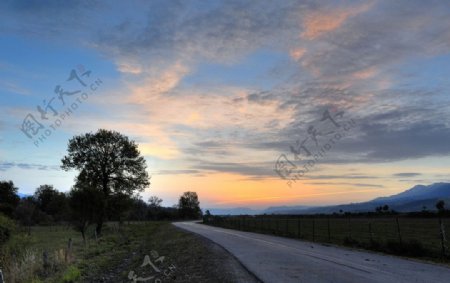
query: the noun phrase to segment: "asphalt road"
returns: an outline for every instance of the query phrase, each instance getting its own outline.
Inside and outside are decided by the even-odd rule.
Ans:
[[[213,227],[193,222],[179,222],[174,225],[185,230],[196,233],[209,239],[223,247],[236,257],[246,268],[262,281],[267,283],[274,282],[299,282],[312,283],[331,282],[335,283],[360,282],[368,283],[373,282],[394,283],[409,282],[434,283],[438,282],[450,283],[450,268],[444,266],[424,263],[386,255],[357,251],[350,249],[329,246],[285,238]]]

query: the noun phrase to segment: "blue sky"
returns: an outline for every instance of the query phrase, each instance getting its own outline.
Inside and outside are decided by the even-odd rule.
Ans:
[[[4,1],[0,5],[0,179],[13,181],[22,193],[31,193],[41,184],[52,184],[63,192],[71,189],[76,172],[63,172],[59,167],[70,137],[103,128],[117,130],[137,141],[147,162],[152,184],[141,196],[159,195],[167,206],[174,204],[181,193],[187,190],[197,191],[204,207],[246,206],[257,207],[285,204],[326,204],[364,200],[399,192],[419,183],[426,184],[449,181],[450,149],[449,89],[450,61],[450,7],[441,1],[355,1],[263,1],[100,1],[63,3],[56,1]],[[322,115],[327,108],[333,115],[343,110],[342,122],[354,119],[356,126],[341,139],[306,173],[294,181],[292,175],[281,177],[274,170],[278,159],[283,153],[294,166],[290,173],[299,173],[308,156],[298,161],[289,147],[310,136],[308,127],[320,128]],[[41,142],[38,138],[46,129],[28,138],[20,129],[28,113],[48,129],[73,102],[78,108]],[[50,120],[42,120],[37,108],[52,99],[57,115],[48,112]],[[63,105],[54,91],[57,85],[80,92],[66,98],[67,105]],[[72,70],[80,74],[91,71],[84,87],[75,80],[67,81]],[[102,82],[93,90],[89,87],[98,80]]]

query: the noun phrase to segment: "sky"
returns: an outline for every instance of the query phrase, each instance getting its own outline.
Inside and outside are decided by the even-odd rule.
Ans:
[[[21,193],[32,194],[39,185],[51,184],[61,191],[70,191],[77,171],[63,171],[60,167],[70,137],[103,129],[115,130],[135,140],[147,163],[152,185],[141,194],[144,200],[153,195],[161,196],[164,205],[172,206],[184,191],[197,191],[202,208],[248,207],[253,208],[286,205],[324,205],[362,201],[398,193],[416,185],[450,181],[450,103],[449,94],[450,62],[450,6],[443,1],[211,1],[19,1],[0,2],[0,180],[12,180]]]

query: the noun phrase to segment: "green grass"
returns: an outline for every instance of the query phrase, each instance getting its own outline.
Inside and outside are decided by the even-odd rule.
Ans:
[[[81,277],[81,273],[79,269],[75,266],[69,266],[64,273],[62,277],[62,282],[67,283],[77,282],[80,278]]]
[[[318,242],[342,245],[413,257],[420,257],[448,263],[450,251],[444,256],[442,251],[439,222],[437,218],[424,218],[398,217],[398,225],[395,217],[357,217],[353,216],[347,217],[341,216],[337,217],[289,216],[238,216],[234,217],[213,217],[207,224],[233,229],[269,234]],[[450,219],[443,219],[448,235],[450,232]]]
[[[165,282],[185,282],[191,280],[195,282],[228,282],[224,272],[217,267],[223,254],[219,253],[213,253],[204,240],[182,231],[174,227],[168,222],[149,222],[141,223],[137,222],[130,225],[126,224],[120,226],[116,223],[108,223],[104,228],[102,237],[95,241],[92,226],[88,232],[88,239],[86,247],[80,234],[69,227],[61,226],[50,226],[32,227],[30,236],[27,232],[27,228],[15,233],[9,241],[1,247],[1,265],[5,276],[5,282],[87,282],[103,280],[107,282],[129,282],[128,275],[132,271],[140,277],[151,276],[157,276]],[[145,256],[149,255],[156,266],[155,258],[151,257],[156,251],[163,260],[157,264],[162,272],[158,273],[149,266],[141,267]],[[65,255],[70,237],[72,241],[72,251],[69,258]],[[48,254],[48,266],[44,269],[43,254],[46,250]]]

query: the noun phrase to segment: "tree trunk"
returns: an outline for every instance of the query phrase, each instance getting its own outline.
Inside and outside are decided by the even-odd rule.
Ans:
[[[101,233],[103,225],[103,217],[102,215],[101,220],[100,218],[97,222],[96,229],[97,236],[101,236]]]
[[[86,244],[85,231],[83,230],[81,230],[81,232],[83,240],[84,245],[86,246]]]

